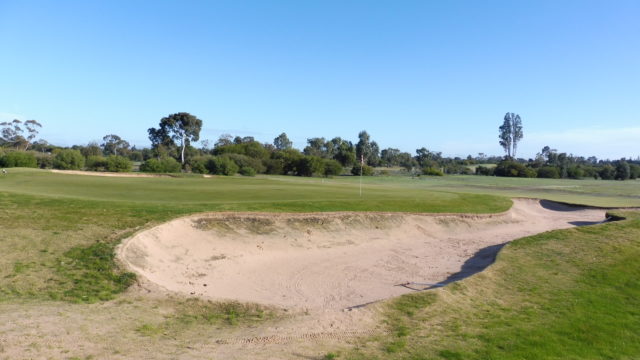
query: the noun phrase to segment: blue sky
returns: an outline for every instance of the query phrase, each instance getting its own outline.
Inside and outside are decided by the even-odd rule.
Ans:
[[[284,130],[300,149],[310,136],[341,137],[355,141],[360,130],[366,129],[382,148],[393,147],[412,153],[421,146],[450,155],[503,154],[496,137],[505,112],[516,112],[523,118],[524,134],[518,156],[531,157],[545,145],[570,153],[608,158],[640,156],[640,1],[346,1],[56,1],[0,0],[0,120],[35,119],[44,124],[40,137],[59,145],[86,144],[112,132],[140,146],[149,145],[146,130],[168,114],[187,111],[204,120],[201,138],[214,141],[224,132],[270,142]]]

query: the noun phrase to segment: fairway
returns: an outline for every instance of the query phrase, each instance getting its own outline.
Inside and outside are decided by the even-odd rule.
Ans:
[[[614,206],[638,206],[638,182],[507,179],[461,176],[437,178],[365,177],[361,198],[356,177],[304,178],[279,176],[126,178],[74,175],[27,169],[13,169],[0,179],[0,218],[4,233],[0,246],[0,329],[5,340],[0,345],[0,357],[16,358],[28,352],[35,357],[66,358],[118,358],[145,357],[151,350],[156,358],[198,358],[210,353],[222,358],[295,358],[294,351],[317,357],[337,353],[344,359],[399,358],[424,353],[433,358],[514,358],[492,347],[500,338],[507,342],[508,329],[526,327],[531,334],[549,327],[554,290],[566,289],[563,296],[601,320],[609,310],[606,305],[584,303],[585,276],[606,276],[597,282],[615,308],[630,315],[623,320],[630,331],[601,334],[602,345],[634,340],[637,302],[624,300],[638,288],[637,280],[620,272],[637,273],[637,264],[626,261],[636,250],[639,228],[637,220],[547,233],[509,244],[492,267],[461,282],[346,311],[341,309],[416,291],[395,286],[390,293],[381,292],[377,280],[386,277],[387,285],[408,281],[437,283],[456,273],[477,251],[527,234],[525,225],[536,217],[529,212],[510,218],[511,197],[544,197],[591,205]],[[183,252],[183,269],[166,266],[178,256],[169,251],[153,271],[191,275],[177,292],[168,292],[144,276],[136,277],[118,264],[114,251],[122,241],[183,216],[224,211],[284,216],[272,226],[257,220],[224,220],[217,230],[233,225],[237,234],[223,239],[227,250],[217,253],[185,248],[195,233],[166,246]],[[258,286],[240,275],[232,282],[240,268],[229,267],[229,282],[217,301],[203,293],[223,287],[195,266],[200,260],[241,264],[252,256],[258,259],[266,254],[265,267],[249,267],[248,276],[264,286],[263,296],[233,297],[234,285],[249,295]],[[310,213],[323,212],[329,220],[334,212],[369,212],[355,216],[357,227],[339,218],[331,231],[310,226]],[[418,228],[422,227],[452,249],[450,257],[440,256],[445,266],[431,279],[422,264],[437,262],[428,249],[441,247]],[[538,224],[548,226],[552,220],[571,225],[599,222],[569,210],[570,220],[555,214]],[[604,353],[580,337],[575,344],[587,358],[597,359]],[[553,337],[537,352],[542,358],[562,354]],[[509,237],[489,237],[490,226],[511,226],[515,233]],[[484,333],[488,319],[476,313],[490,308],[492,330],[501,334],[495,340]],[[611,254],[590,273],[584,271],[596,254]],[[459,214],[425,223],[420,213]],[[557,333],[576,331],[568,320],[554,325]],[[443,328],[449,340],[426,334],[433,326]],[[332,273],[357,275],[335,277],[324,286],[317,282]],[[385,228],[375,212],[385,213],[391,227]],[[272,269],[282,277],[259,280]],[[489,217],[484,231],[474,219]],[[608,289],[607,279],[626,285]],[[624,354],[639,354],[633,346],[626,346]],[[579,245],[588,238],[593,251]],[[414,271],[405,266],[410,259],[416,263]],[[295,213],[305,221],[286,220]],[[528,304],[547,311],[534,313]],[[175,355],[190,346],[189,355]],[[518,354],[518,343],[512,344],[513,354]],[[617,242],[601,242],[613,236]],[[550,278],[547,273],[567,275]],[[280,242],[280,250],[269,246]],[[479,235],[489,242],[477,242]],[[260,236],[246,238],[254,231]],[[147,258],[147,265],[158,259]]]

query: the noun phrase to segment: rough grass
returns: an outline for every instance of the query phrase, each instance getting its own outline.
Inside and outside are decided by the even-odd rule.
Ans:
[[[344,359],[601,359],[640,359],[640,267],[637,260],[640,256],[640,213],[625,213],[629,220],[601,225],[550,232],[514,241],[503,249],[494,265],[481,274],[437,290],[417,293],[390,301],[385,316],[388,334],[363,341],[357,349],[340,357]]]

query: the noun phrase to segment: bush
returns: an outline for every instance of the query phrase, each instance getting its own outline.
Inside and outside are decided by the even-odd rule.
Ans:
[[[602,167],[598,173],[601,179],[606,180],[613,180],[615,176],[616,172],[613,166],[612,166],[608,164]]]
[[[132,169],[132,162],[127,158],[122,156],[112,155],[107,158],[107,171],[114,172],[130,172]]]
[[[206,166],[210,173],[218,175],[222,175],[229,176],[233,175],[237,173],[239,168],[229,157],[222,156],[212,158],[208,161]]]
[[[299,159],[296,164],[296,169],[295,171],[296,175],[309,177],[314,175],[323,174],[325,170],[324,167],[325,164],[323,159],[316,156],[310,156],[306,155]]]
[[[283,159],[268,159],[266,160],[265,161],[266,168],[266,172],[267,174],[278,175],[283,175],[284,173],[284,166],[285,164]]]
[[[31,153],[20,151],[15,151],[7,153],[0,158],[0,165],[4,167],[21,167],[36,168],[38,164],[35,156]]]
[[[336,176],[341,174],[343,170],[343,167],[341,163],[335,160],[325,160],[324,163],[324,175],[327,176]]]
[[[168,157],[163,157],[165,158],[157,159],[153,158],[148,160],[141,164],[140,171],[144,172],[157,173],[176,173],[181,171],[181,165],[174,158]]]
[[[630,179],[635,179],[640,178],[640,165],[633,164],[629,164],[630,168]]]
[[[207,162],[214,158],[212,157],[214,156],[196,156],[198,157],[191,158],[189,161],[189,165],[191,168],[192,173],[206,174],[210,172],[207,168]]]
[[[475,170],[475,174],[478,175],[489,176],[493,176],[494,174],[494,169],[492,168],[487,167],[483,166],[477,166]]]
[[[97,156],[91,155],[93,156],[88,156],[85,162],[85,166],[87,170],[94,171],[106,171],[107,167],[107,160],[105,157],[101,156]]]
[[[629,164],[625,161],[621,160],[616,163],[615,172],[615,176],[613,177],[617,180],[628,180],[630,177],[631,171],[630,173],[630,168]]]
[[[67,149],[63,149],[56,154],[53,161],[53,167],[57,169],[66,170],[75,170],[82,169],[85,163],[85,159],[81,152],[77,150]]]
[[[245,167],[249,167],[254,169],[258,173],[264,173],[266,170],[266,168],[260,159],[250,157],[245,155],[233,153],[229,153],[222,156],[223,157],[227,157],[231,159],[241,169]]]
[[[242,167],[239,172],[241,175],[246,176],[255,176],[256,174],[256,170],[251,167]]]
[[[560,172],[558,168],[553,166],[546,166],[539,168],[537,171],[537,177],[540,178],[547,178],[556,179],[560,178]]]
[[[495,176],[512,177],[528,177],[532,178],[537,176],[537,172],[533,169],[527,167],[520,163],[514,161],[508,160],[502,160],[497,166],[494,171]]]
[[[585,177],[585,173],[583,169],[579,166],[578,165],[574,165],[567,168],[567,175],[569,178],[576,179],[580,179],[584,177]]]
[[[37,164],[38,168],[43,169],[49,169],[53,168],[53,157],[51,154],[47,153],[36,153],[35,155],[37,162]]]
[[[365,176],[372,176],[374,173],[374,168],[370,166],[366,165],[365,164],[362,168],[362,175]],[[360,176],[360,171],[361,165],[357,164],[352,167],[351,171],[352,175]]]
[[[433,167],[426,167],[422,169],[422,173],[423,175],[432,176],[443,176],[444,174],[440,169]]]

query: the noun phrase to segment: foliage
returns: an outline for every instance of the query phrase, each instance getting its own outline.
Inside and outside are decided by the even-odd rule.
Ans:
[[[208,155],[206,156],[200,156],[194,157],[189,159],[189,166],[191,167],[191,171],[195,173],[204,174],[206,174],[210,172],[207,168],[207,164],[212,158],[213,160],[213,156]]]
[[[116,155],[112,155],[107,158],[107,171],[114,172],[130,172],[132,169],[132,162],[127,158],[123,156]]]
[[[440,169],[433,167],[426,167],[422,169],[422,173],[423,175],[432,176],[444,176],[444,174]]]
[[[202,120],[186,112],[180,112],[165,117],[160,120],[159,128],[152,128],[148,129],[149,137],[154,148],[165,148],[170,149],[176,147],[176,140],[181,150],[180,153],[181,164],[185,164],[185,149],[191,142],[195,142],[199,140],[199,136],[202,125]]]
[[[154,158],[146,160],[140,167],[140,171],[144,172],[157,173],[177,173],[181,171],[181,166],[174,158],[168,157],[163,158],[159,159]]]
[[[542,178],[549,178],[556,179],[560,178],[560,173],[558,168],[553,166],[546,166],[539,168],[537,171],[537,177]]]
[[[612,180],[615,178],[616,174],[616,169],[612,166],[608,164],[605,164],[598,172],[598,174],[602,180]]]
[[[222,156],[230,159],[241,169],[244,167],[250,167],[254,169],[258,173],[264,173],[266,170],[266,168],[261,160],[259,159],[236,153],[228,153]]]
[[[295,172],[297,176],[306,176],[308,177],[316,175],[320,175],[324,174],[325,170],[325,163],[323,159],[319,157],[310,155],[306,155],[299,159],[295,166]]]
[[[499,134],[500,144],[506,152],[508,158],[516,157],[517,144],[523,138],[522,123],[520,116],[516,114],[507,112],[504,118],[503,124],[499,128]]]
[[[282,150],[291,149],[293,144],[289,139],[286,134],[284,132],[274,139],[273,143],[276,149],[278,150]]]
[[[336,160],[329,159],[325,159],[327,160],[324,160],[324,175],[327,176],[336,176],[341,174],[343,170],[343,167],[341,163]]]
[[[105,155],[118,155],[118,154],[122,155],[124,151],[129,150],[130,144],[119,136],[114,134],[110,134],[103,137],[103,142],[102,147]]]
[[[498,164],[494,170],[494,174],[498,176],[511,177],[528,177],[533,178],[537,175],[535,170],[517,162],[510,160],[503,160]]]
[[[76,150],[68,149],[61,150],[54,156],[53,167],[57,169],[66,170],[78,170],[83,168],[85,163],[85,159],[82,155],[80,151]]]
[[[476,175],[493,176],[494,174],[494,168],[482,166],[477,166],[475,169],[475,173]]]
[[[85,162],[85,166],[87,170],[94,171],[107,171],[107,167],[108,165],[107,160],[108,159],[103,156],[88,156]]]
[[[614,178],[617,180],[627,180],[630,178],[631,174],[630,168],[629,164],[625,161],[623,160],[619,160],[621,161],[618,161],[615,167],[615,174]]]
[[[207,168],[211,174],[222,175],[229,176],[234,175],[238,172],[239,168],[237,164],[227,156],[219,156],[211,159],[207,162]]]
[[[0,157],[0,166],[9,168],[12,167],[19,167],[36,168],[38,165],[37,160],[33,153],[26,152],[22,151],[10,151]]]
[[[41,169],[49,169],[53,168],[53,164],[54,156],[49,153],[45,153],[37,152],[39,153],[35,153],[35,155],[37,162],[37,167]]]
[[[351,172],[352,175],[358,176],[362,175],[363,176],[372,176],[374,173],[374,168],[370,166],[366,165],[362,166],[362,168],[360,164],[357,164],[352,167]],[[362,169],[362,174],[361,171],[361,167]]]
[[[15,118],[13,121],[0,123],[3,128],[0,132],[0,143],[4,143],[26,151],[36,137],[42,125],[35,120],[28,120],[23,122]],[[27,130],[27,134],[25,137],[23,126]]]
[[[254,176],[256,175],[256,171],[255,169],[251,167],[246,166],[241,168],[240,167],[239,174],[240,174],[244,176]]]

